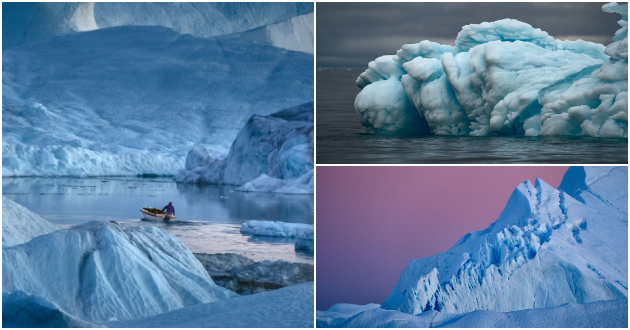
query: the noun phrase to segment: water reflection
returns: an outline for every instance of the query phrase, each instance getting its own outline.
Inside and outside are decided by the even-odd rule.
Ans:
[[[175,234],[194,252],[213,253],[239,253],[256,260],[282,260],[313,263],[313,255],[294,252],[295,239],[281,239],[246,236],[240,234],[240,223],[250,220],[267,220],[306,223],[314,223],[313,196],[307,196],[234,192],[235,187],[214,185],[200,186],[176,183],[167,178],[150,179],[134,178],[3,178],[2,185],[4,195],[63,228],[94,220],[133,222],[139,225],[152,225]],[[172,201],[179,221],[166,222],[140,221],[141,215],[139,209],[144,206],[162,207]]]

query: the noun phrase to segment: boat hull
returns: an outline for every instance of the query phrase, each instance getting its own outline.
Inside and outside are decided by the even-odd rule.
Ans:
[[[173,221],[178,219],[175,215],[171,215],[167,218],[165,214],[155,214],[147,211],[143,209],[140,210],[145,220],[152,221]]]

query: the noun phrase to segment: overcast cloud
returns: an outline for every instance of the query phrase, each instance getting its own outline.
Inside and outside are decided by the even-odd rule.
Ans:
[[[621,19],[620,15],[601,12],[601,7],[604,3],[320,3],[316,3],[317,66],[356,67],[366,67],[368,62],[381,55],[394,54],[404,44],[429,40],[444,44],[454,45],[454,41],[462,26],[507,18],[517,19],[549,33],[553,38],[575,40],[579,38],[604,44],[610,43],[615,32],[620,27],[616,22]]]

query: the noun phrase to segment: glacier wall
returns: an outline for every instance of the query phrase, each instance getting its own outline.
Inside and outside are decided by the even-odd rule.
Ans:
[[[402,273],[395,287],[380,307],[414,315],[433,310],[445,313],[464,313],[479,310],[490,310],[504,312],[528,309],[554,307],[569,303],[588,303],[601,300],[627,300],[628,268],[627,167],[577,167],[568,171],[560,187],[568,191],[555,189],[537,178],[535,186],[528,181],[519,185],[514,191],[499,218],[485,230],[467,234],[446,252],[419,260],[412,260]]]
[[[628,78],[627,33],[627,4],[603,4],[603,11],[622,15],[613,43],[607,46],[585,41],[556,40],[545,32],[522,22],[510,19],[466,25],[458,34],[454,46],[444,45],[425,40],[416,44],[403,45],[396,55],[382,56],[369,63],[368,68],[357,79],[356,83],[362,90],[356,97],[354,105],[360,122],[369,132],[483,136],[500,135],[523,135],[527,136],[564,135],[627,138],[627,82]]]
[[[211,158],[203,146],[195,146],[189,152],[187,159],[187,168],[179,172],[175,179],[180,182],[211,183],[243,185],[236,190],[248,192],[269,192],[299,194],[314,194],[314,102],[286,109],[266,116],[253,115],[238,134],[232,145],[228,154],[224,159],[218,160]]]
[[[238,33],[282,22],[286,25],[295,17],[306,15],[314,11],[314,3],[257,3],[253,2],[233,3],[203,3],[199,2],[165,3],[129,3],[99,2],[95,3],[3,3],[3,50],[30,42],[39,41],[73,32],[94,30],[100,28],[129,25],[164,26],[181,33],[205,38]],[[291,44],[289,49],[307,51],[295,48],[296,44],[292,42],[291,35],[285,33],[276,37],[289,36],[277,44],[280,48],[282,43]],[[299,22],[294,22],[296,27],[300,27]]]
[[[313,55],[237,39],[200,38],[156,26],[121,26],[63,35],[55,38],[3,50],[3,91],[2,95],[3,153],[3,176],[43,176],[134,175],[146,173],[174,175],[185,167],[186,154],[194,145],[201,144],[210,152],[212,158],[225,158],[238,132],[252,115],[267,115],[282,109],[313,101]]]

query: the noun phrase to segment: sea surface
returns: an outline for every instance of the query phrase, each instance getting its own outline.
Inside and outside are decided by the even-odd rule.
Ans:
[[[235,186],[213,185],[201,186],[177,183],[168,178],[149,179],[128,177],[116,178],[2,178],[2,194],[62,228],[92,221],[113,221],[133,223],[139,225],[151,225],[175,234],[192,252],[211,253],[239,253],[257,261],[268,260],[281,260],[314,264],[313,255],[294,252],[294,239],[248,236],[240,234],[240,225],[247,220],[267,220],[314,224],[313,196],[234,192]],[[141,207],[163,207],[169,202],[173,203],[178,220],[173,222],[144,221],[140,212]]]
[[[353,83],[364,69],[332,69],[318,68],[316,74],[317,83],[316,108],[316,160],[318,164],[366,164],[371,163],[394,164],[426,163],[445,164],[472,163],[497,163],[502,164],[519,163],[570,164],[626,164],[628,160],[628,140],[584,137],[511,137],[507,136],[495,137],[419,136],[382,135],[368,134],[363,126],[359,124],[354,108],[354,100],[360,89]]]

